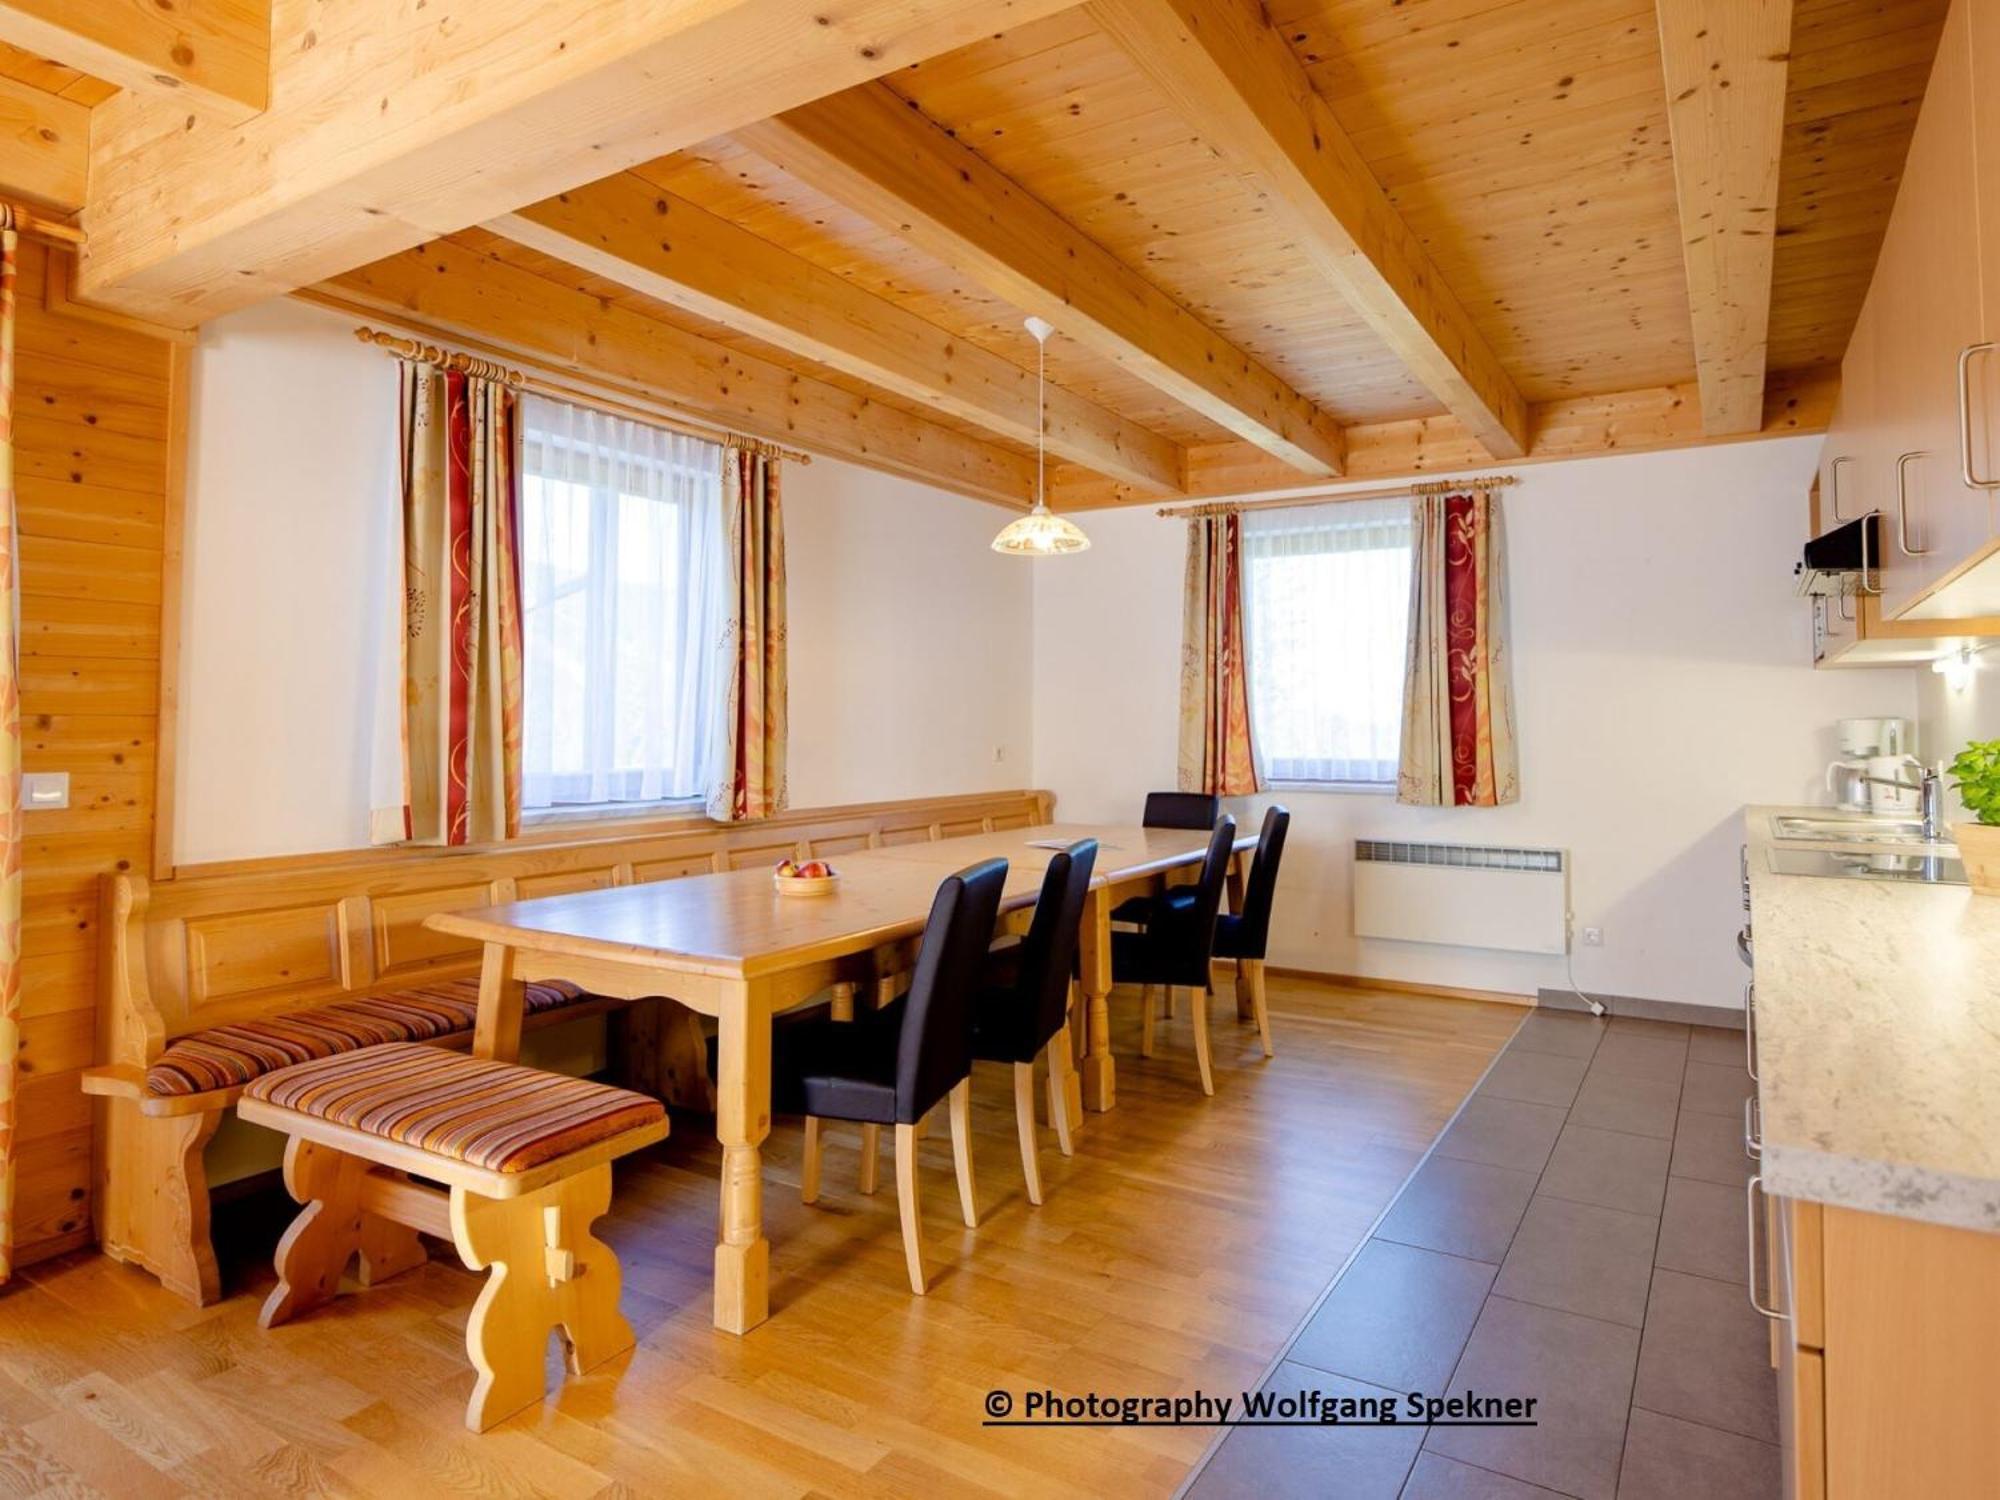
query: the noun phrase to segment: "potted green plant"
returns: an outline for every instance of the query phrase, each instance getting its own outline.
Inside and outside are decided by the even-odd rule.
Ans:
[[[2000,740],[1969,743],[1950,764],[1955,790],[1976,821],[1956,823],[1953,830],[1971,884],[1976,893],[2000,896]]]

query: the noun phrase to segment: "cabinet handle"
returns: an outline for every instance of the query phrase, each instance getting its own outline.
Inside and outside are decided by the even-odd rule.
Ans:
[[[1834,521],[1843,522],[1852,519],[1843,515],[1840,504],[1840,470],[1842,465],[1856,461],[1850,456],[1835,456],[1830,462],[1828,474],[1831,507]]]
[[[1924,451],[1911,451],[1899,455],[1896,461],[1896,488],[1898,512],[1898,541],[1900,549],[1905,556],[1913,558],[1927,555],[1933,550],[1928,547],[1912,549],[1908,539],[1907,490],[1906,474],[1908,465],[1917,459],[1928,458],[1930,454]]]
[[[1759,1081],[1756,1059],[1754,979],[1745,985],[1745,1044],[1746,1070],[1754,1083]]]
[[[1748,1253],[1746,1288],[1750,1304],[1758,1314],[1774,1322],[1786,1320],[1786,1314],[1774,1308],[1767,1307],[1759,1300],[1758,1283],[1757,1223],[1760,1216],[1759,1200],[1762,1195],[1762,1176],[1752,1176],[1746,1184],[1746,1222]]]
[[[1859,592],[1871,596],[1879,596],[1883,591],[1881,585],[1871,588],[1868,582],[1871,569],[1870,552],[1870,539],[1873,529],[1865,524],[1870,517],[1879,517],[1881,513],[1877,510],[1866,513],[1861,519],[1863,526],[1861,534],[1861,568],[1860,577],[1857,587]]]
[[[2000,488],[2000,478],[1981,478],[1975,473],[1972,454],[1973,440],[1969,385],[1969,371],[1972,360],[1979,355],[1990,352],[2000,345],[1990,341],[1968,345],[1960,351],[1957,364],[1957,396],[1960,433],[1962,478],[1967,487],[1989,490]]]
[[[1837,613],[1839,620],[1845,623],[1853,623],[1857,619],[1851,604],[1853,597],[1843,586],[1838,595]]]
[[[1757,1112],[1758,1097],[1755,1093],[1745,1098],[1744,1109],[1743,1142],[1745,1154],[1753,1160],[1761,1160],[1761,1142],[1760,1133],[1753,1128],[1753,1114]]]

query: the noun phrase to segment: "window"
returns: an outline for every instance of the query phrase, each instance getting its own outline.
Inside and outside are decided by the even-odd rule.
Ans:
[[[1397,774],[1408,623],[1412,538],[1411,508],[1406,499],[1350,502],[1247,512],[1242,517],[1250,704],[1260,775],[1271,782],[1394,784]]]
[[[573,405],[528,395],[521,400],[523,612],[524,616],[523,807],[530,811],[558,806],[672,801],[700,797],[705,790],[720,669],[711,658],[723,622],[719,448],[714,444]]]

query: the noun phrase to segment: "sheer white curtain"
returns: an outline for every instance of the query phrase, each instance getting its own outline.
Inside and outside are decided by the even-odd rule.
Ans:
[[[723,619],[720,446],[574,405],[528,394],[522,399],[522,549],[524,616],[524,807],[699,798],[705,791],[714,707],[719,698],[712,649]]]
[[[1412,529],[1410,501],[1389,499],[1246,511],[1242,516],[1251,715],[1261,774],[1267,781],[1396,783],[1409,622]]]

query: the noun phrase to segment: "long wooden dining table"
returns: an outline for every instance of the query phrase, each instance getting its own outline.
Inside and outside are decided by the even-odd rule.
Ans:
[[[715,1255],[714,1324],[729,1333],[744,1334],[768,1318],[769,1246],[763,1232],[760,1147],[770,1131],[772,1017],[824,991],[874,985],[909,968],[938,885],[950,873],[991,857],[1009,861],[1002,917],[1018,924],[1035,902],[1053,847],[1093,837],[1100,849],[1082,923],[1079,959],[1088,1045],[1078,1089],[1083,1106],[1106,1111],[1115,1103],[1115,1067],[1110,1050],[1111,912],[1121,901],[1161,886],[1172,871],[1201,862],[1208,832],[1115,825],[1053,824],[853,851],[834,860],[841,878],[834,892],[816,897],[780,895],[765,868],[584,891],[430,916],[426,925],[483,945],[475,1055],[512,1061],[518,1057],[523,1021],[523,981],[564,978],[602,997],[634,1000],[665,996],[717,1022],[716,1133],[722,1149],[720,1225]],[[1253,832],[1237,837],[1230,884],[1232,901],[1240,901],[1242,858],[1257,842]]]

